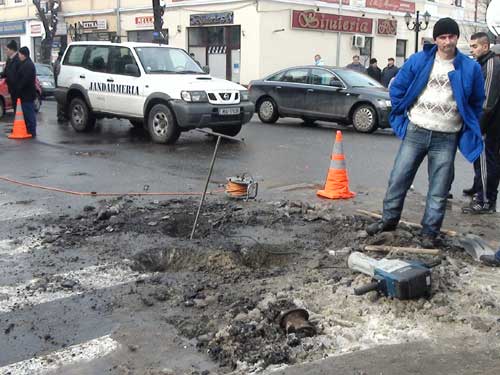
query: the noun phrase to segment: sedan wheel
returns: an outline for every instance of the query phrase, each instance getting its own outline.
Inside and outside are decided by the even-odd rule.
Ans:
[[[278,119],[279,115],[277,107],[274,101],[270,98],[265,98],[259,103],[257,111],[259,117],[262,122],[267,123],[275,123]]]
[[[353,117],[353,125],[355,129],[359,132],[364,133],[370,133],[374,132],[377,128],[377,122],[376,113],[373,107],[369,105],[361,105],[354,110]]]

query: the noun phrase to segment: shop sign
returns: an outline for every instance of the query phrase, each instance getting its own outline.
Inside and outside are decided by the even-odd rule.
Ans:
[[[81,23],[84,30],[107,30],[107,20],[105,19],[99,19],[101,20],[83,21]]]
[[[25,21],[13,21],[9,22],[0,22],[0,35],[21,34],[25,34],[26,32],[26,28]]]
[[[40,23],[31,23],[30,27],[31,35],[32,36],[41,36],[42,34],[42,24]]]
[[[321,13],[308,11],[296,11],[294,10],[292,14],[292,29],[305,29],[322,31],[341,32],[354,33],[371,34],[373,27],[373,19],[364,17],[342,16],[334,14]]]
[[[190,15],[190,25],[193,26],[209,25],[224,24],[232,24],[234,21],[234,12],[223,12],[221,13],[197,14]]]
[[[140,17],[135,17],[135,25],[139,27],[143,27],[152,26],[154,23],[154,16],[138,16]]]
[[[388,35],[393,36],[397,35],[397,21],[392,19],[378,19],[377,22],[377,34],[384,35]]]
[[[413,2],[401,0],[366,0],[366,7],[392,11],[415,13],[415,3]]]

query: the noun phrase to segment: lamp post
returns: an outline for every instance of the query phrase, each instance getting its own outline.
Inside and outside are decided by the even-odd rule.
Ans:
[[[417,20],[413,21],[413,26],[410,27],[410,22],[412,21],[412,17],[410,13],[408,12],[406,13],[404,17],[406,25],[408,29],[408,30],[412,31],[414,30],[416,35],[415,38],[415,53],[418,52],[419,38],[419,32],[427,29],[429,24],[430,19],[431,15],[426,11],[423,15],[424,19],[423,23],[420,19],[420,11],[416,10],[416,19]],[[425,23],[425,25],[422,24]]]
[[[79,22],[75,23],[68,26],[67,27],[68,32],[73,42],[74,41],[79,41],[81,40],[81,36],[83,32],[83,25]]]

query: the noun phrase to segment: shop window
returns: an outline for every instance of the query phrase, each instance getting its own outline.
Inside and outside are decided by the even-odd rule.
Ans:
[[[209,41],[210,45],[219,46],[226,45],[226,40],[225,36],[224,27],[208,27],[207,29],[206,27],[207,33],[207,40]]]
[[[139,31],[128,31],[127,36],[127,40],[131,42],[142,42],[151,43],[153,40],[153,30],[141,30]],[[165,38],[166,44],[168,44],[168,29],[163,29],[161,32]]]
[[[189,40],[189,45],[192,46],[201,46],[206,45],[207,35],[207,28],[189,28],[188,34]]]
[[[362,64],[366,66],[372,56],[372,51],[373,37],[365,37],[365,46],[362,48],[360,48],[360,61]]]
[[[126,65],[132,64],[137,66],[136,61],[131,52],[130,48],[120,47],[111,47],[109,55],[109,71],[111,74],[126,75],[131,75],[126,73],[125,69]]]
[[[100,47],[91,47],[89,55],[86,60],[85,67],[90,70],[104,73],[107,71],[109,51],[109,47],[104,47],[98,46]]]
[[[229,39],[229,43],[230,45],[236,47],[234,48],[238,48],[240,47],[241,33],[241,27],[239,26],[230,26],[232,27],[228,27]]]
[[[396,66],[400,66],[399,67],[403,65],[406,59],[406,54],[407,40],[403,40],[399,39],[396,42],[396,63],[395,61]]]
[[[295,70],[290,70],[285,73],[282,79],[283,82],[300,83],[307,83],[308,75],[308,69],[293,69]]]
[[[63,65],[67,65],[80,66],[83,64],[83,60],[87,47],[85,46],[71,46],[68,52],[65,57],[63,64]]]

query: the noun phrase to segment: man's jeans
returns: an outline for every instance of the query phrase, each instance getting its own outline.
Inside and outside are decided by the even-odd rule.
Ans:
[[[36,136],[36,130],[37,124],[36,119],[36,115],[34,102],[21,102],[23,113],[27,127],[28,132],[34,136]]]
[[[401,145],[392,170],[383,206],[383,223],[395,224],[399,222],[407,192],[413,181],[418,169],[424,158],[428,156],[428,165],[429,185],[424,216],[421,223],[423,228],[421,232],[425,235],[438,236],[445,215],[446,201],[454,176],[454,161],[457,149],[459,133],[447,133],[431,131],[418,127],[410,122],[407,129],[406,135]]]

